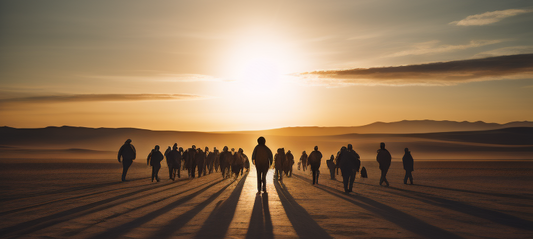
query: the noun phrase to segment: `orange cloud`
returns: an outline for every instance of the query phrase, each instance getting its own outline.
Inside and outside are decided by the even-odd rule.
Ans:
[[[56,103],[79,102],[86,102],[109,101],[136,101],[159,100],[193,100],[204,99],[204,96],[189,94],[74,94],[70,95],[58,95],[38,96],[15,98],[4,99],[0,100],[0,104],[5,103]]]

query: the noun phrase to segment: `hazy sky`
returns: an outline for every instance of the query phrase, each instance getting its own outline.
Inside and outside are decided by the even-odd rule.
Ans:
[[[208,131],[261,129],[291,126],[355,126],[380,121],[384,122],[421,119],[498,122],[533,120],[533,1],[448,0],[442,1],[421,0],[359,1],[156,1],[17,1],[0,1],[0,124],[15,127],[36,127],[68,125],[98,127],[132,127],[177,130],[204,130]]]

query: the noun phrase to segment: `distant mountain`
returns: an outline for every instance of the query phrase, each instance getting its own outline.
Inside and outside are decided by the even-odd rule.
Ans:
[[[293,152],[298,157],[305,150],[310,152],[316,144],[326,159],[335,154],[343,146],[351,143],[364,160],[375,160],[375,154],[380,142],[386,142],[388,148],[397,160],[403,155],[403,149],[408,147],[418,159],[533,159],[533,127],[516,127],[506,128],[506,126],[515,126],[532,125],[532,122],[514,122],[506,124],[489,124],[481,122],[419,121],[400,121],[402,122],[384,123],[380,122],[358,127],[298,127],[259,131],[233,132],[203,132],[157,131],[129,128],[91,128],[62,126],[31,129],[20,129],[8,127],[0,127],[0,158],[39,158],[43,159],[56,158],[71,159],[76,158],[99,159],[103,158],[116,160],[116,153],[125,140],[130,138],[137,149],[138,159],[143,160],[157,143],[163,150],[175,143],[186,149],[194,145],[200,148],[207,146],[212,150],[216,146],[220,151],[225,146],[237,149],[242,148],[250,157],[259,135],[266,136],[268,146],[273,150],[282,147]],[[460,127],[469,130],[459,132]],[[449,132],[432,132],[447,130]]]
[[[533,122],[529,121],[513,122],[504,124],[490,123],[486,123],[481,121],[473,122],[440,121],[428,120],[403,120],[405,121],[392,122],[388,123],[382,122],[377,122],[363,126],[343,127],[291,127],[268,130],[260,131],[249,131],[248,133],[268,135],[301,136],[311,136],[330,135],[351,134],[355,133],[362,134],[400,134],[423,133],[448,132],[461,131],[476,131],[491,130],[515,127],[533,127]]]

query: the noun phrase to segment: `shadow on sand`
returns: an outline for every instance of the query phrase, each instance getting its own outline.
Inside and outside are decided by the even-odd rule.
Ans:
[[[274,180],[274,184],[277,192],[279,196],[280,200],[288,218],[297,234],[299,238],[332,238],[329,234],[313,220],[311,216],[303,207],[299,205],[288,191],[283,183],[280,184],[277,180]]]
[[[121,236],[126,234],[132,230],[164,214],[186,202],[206,191],[210,188],[224,181],[223,180],[219,180],[193,193],[179,199],[159,209],[153,211],[141,217],[129,222],[113,228],[98,234],[89,238],[95,239],[104,238],[117,238]]]
[[[122,199],[135,195],[139,193],[146,192],[171,185],[171,187],[162,191],[169,190],[176,187],[177,185],[173,183],[169,184],[163,184],[119,195],[70,209],[47,216],[25,222],[6,228],[0,230],[0,235],[4,235],[21,231],[23,232],[19,235],[24,235],[46,228],[71,219],[110,208],[119,204],[132,200],[133,199],[123,200]],[[105,204],[117,201],[120,200],[120,202],[100,207]]]
[[[263,193],[257,192],[256,196],[251,217],[250,222],[246,236],[247,239],[253,239],[257,238],[268,239],[274,238],[272,220],[269,208],[268,193]]]
[[[229,197],[221,204],[214,209],[204,223],[195,238],[224,238],[233,219],[237,206],[244,184],[249,173],[246,173],[242,178]]]
[[[399,226],[404,229],[426,238],[440,238],[444,239],[451,238],[463,238],[450,232],[427,223],[419,219],[394,208],[360,195],[347,195],[343,192],[323,185],[318,185],[317,188],[323,191],[353,204],[371,212]],[[311,184],[311,180],[303,177],[299,175],[295,175],[295,177]]]

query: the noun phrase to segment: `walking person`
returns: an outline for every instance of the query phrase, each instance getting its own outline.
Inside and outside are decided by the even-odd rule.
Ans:
[[[307,156],[306,151],[303,151],[301,156],[300,158],[302,169],[305,173],[305,170],[307,169],[308,161],[307,163],[308,158],[308,154]]]
[[[342,149],[339,157],[340,161],[340,167],[343,178],[344,189],[346,193],[352,192],[353,188],[353,184],[356,176],[356,174],[359,170],[361,164],[359,155],[354,151],[352,145],[348,143],[348,149]]]
[[[321,164],[322,155],[320,151],[318,151],[318,146],[315,146],[313,152],[311,152],[308,158],[308,165],[311,165],[312,174],[313,178],[313,183],[311,184],[318,184],[318,178],[320,173],[319,169]]]
[[[410,181],[411,186],[413,183],[412,171],[414,171],[414,161],[412,156],[411,153],[408,148],[405,148],[405,153],[402,159],[404,169],[406,172],[404,179],[404,184],[408,184],[407,183],[408,178]]]
[[[335,180],[335,169],[336,167],[334,159],[334,155],[331,155],[330,159],[328,160],[327,161],[327,166],[330,171],[331,180]]]
[[[257,184],[258,194],[262,189],[265,194],[266,192],[266,177],[268,170],[272,164],[273,160],[273,156],[271,151],[266,145],[266,139],[262,136],[257,139],[258,145],[254,149],[252,156],[252,163],[255,165],[257,173]]]
[[[178,149],[177,143],[175,143],[172,148],[173,149],[166,154],[167,164],[169,168],[169,175],[170,179],[175,180],[176,173],[177,174],[179,179],[180,177],[181,157],[181,153]]]
[[[385,183],[388,188],[389,184],[386,178],[386,175],[389,169],[391,162],[391,155],[387,149],[385,149],[385,143],[381,142],[383,143],[380,143],[380,148],[377,152],[377,156],[376,159],[379,164],[379,167],[381,171],[380,185],[382,185],[384,181]]]
[[[152,166],[152,182],[154,181],[154,177],[158,183],[160,180],[158,176],[158,173],[161,167],[161,165],[160,163],[164,158],[163,154],[159,151],[159,145],[156,145],[155,147],[150,153],[147,158],[147,164],[151,166]]]
[[[277,180],[282,181],[283,171],[283,166],[285,162],[286,158],[285,152],[284,148],[279,148],[277,151],[277,152],[274,157],[275,171],[275,179],[273,180]]]
[[[122,158],[123,170],[122,177],[122,181],[126,181],[126,176],[127,172],[133,161],[136,157],[136,152],[135,147],[131,144],[132,140],[131,139],[127,139],[124,144],[123,144],[119,150],[118,155],[118,162],[121,163],[121,156]]]

